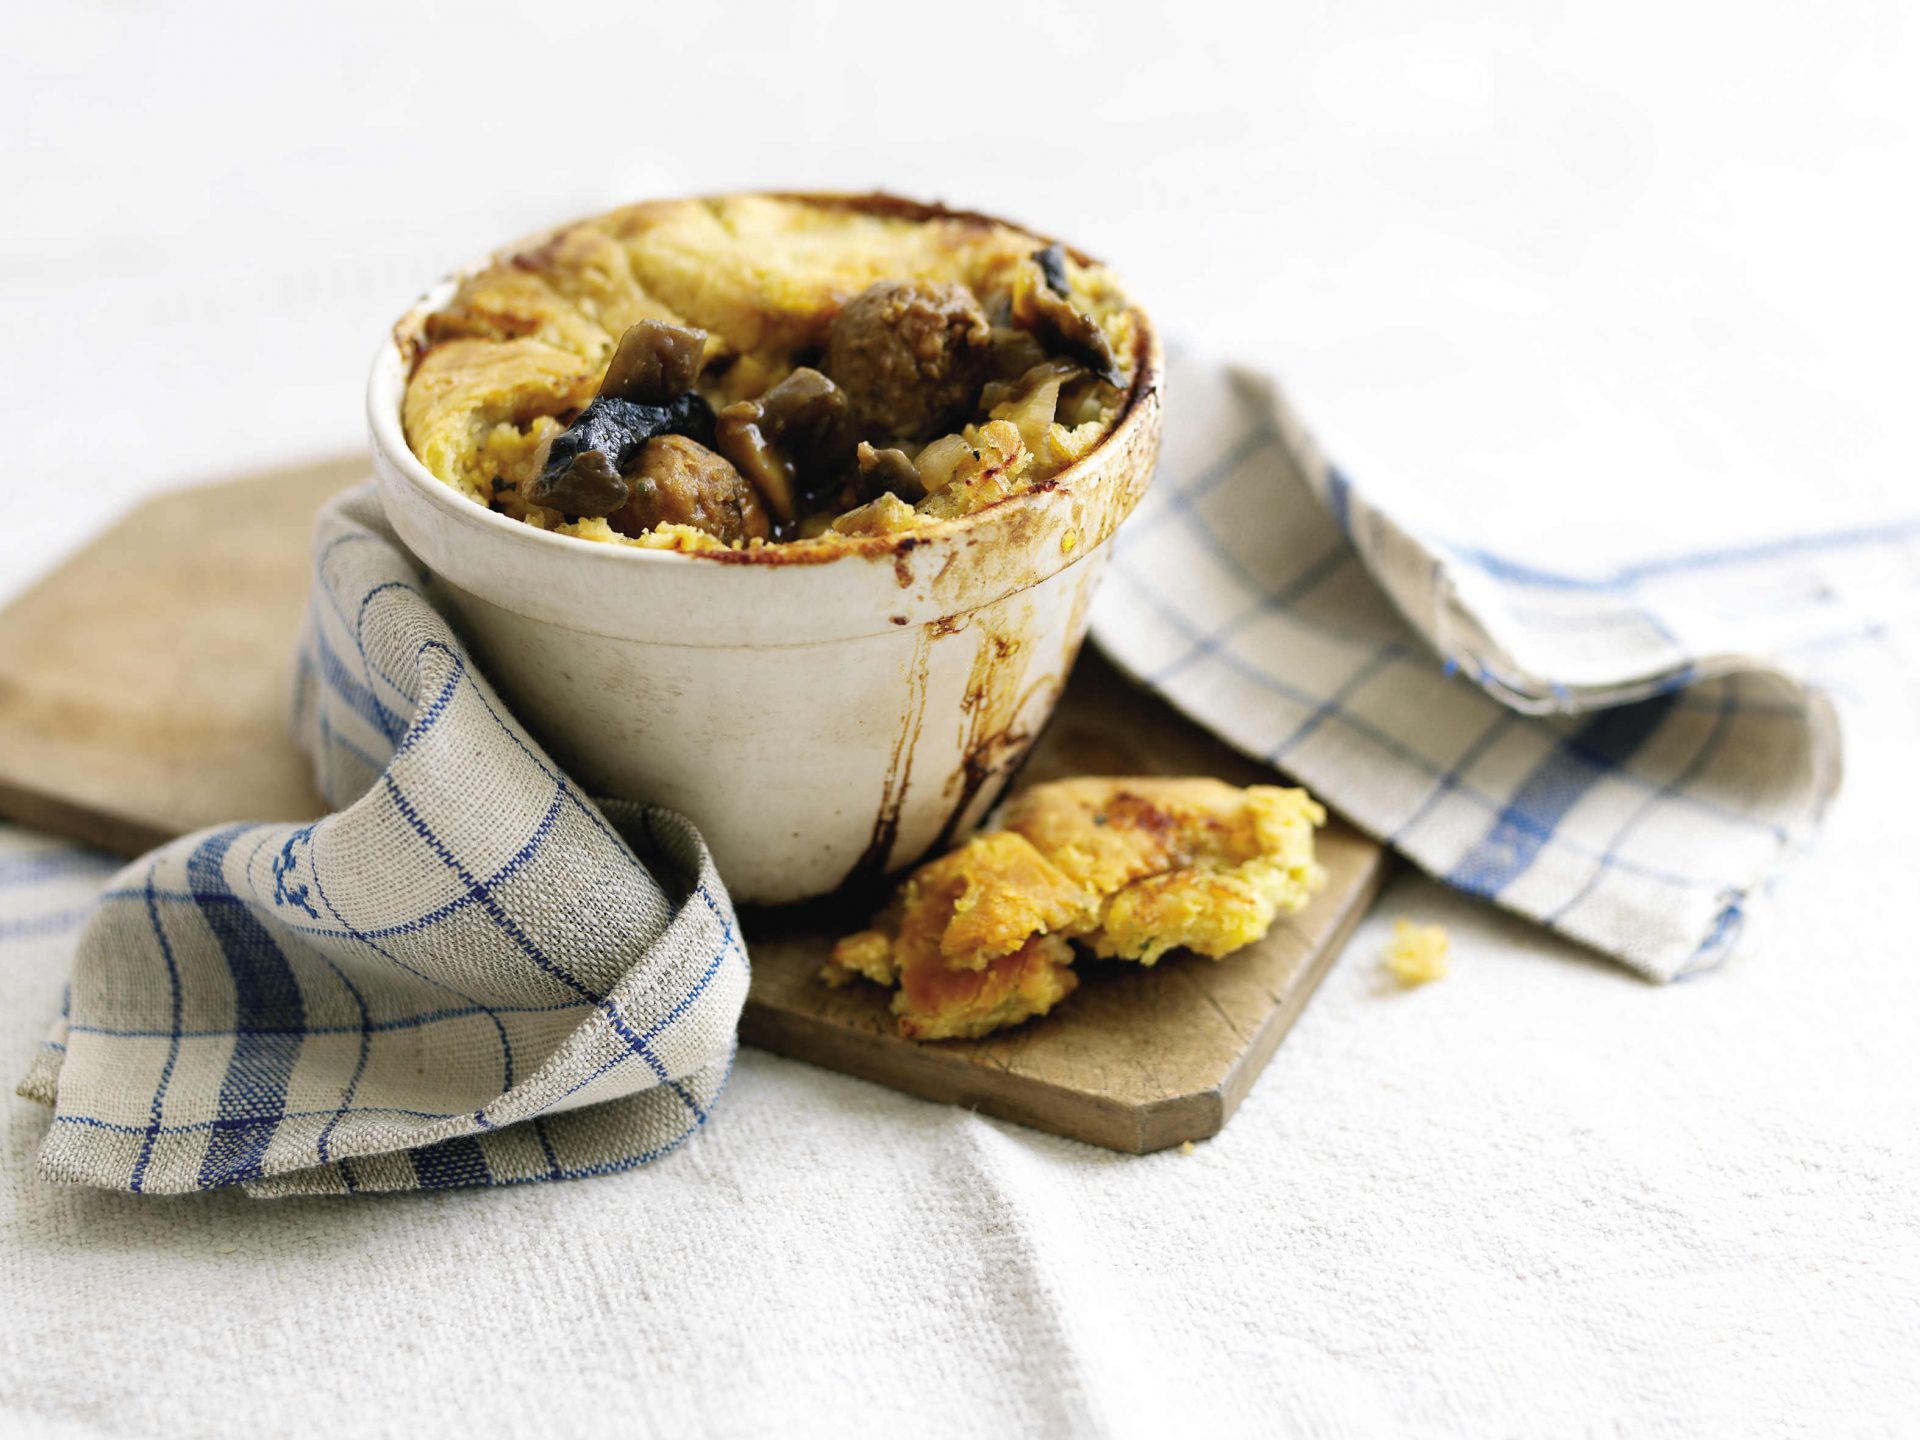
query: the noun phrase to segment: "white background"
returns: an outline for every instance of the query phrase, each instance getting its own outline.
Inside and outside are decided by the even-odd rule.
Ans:
[[[1355,479],[1459,530],[1465,504],[1480,538],[1540,543],[1510,512],[1578,517],[1593,563],[1649,545],[1641,511],[1680,492],[1731,535],[1842,523],[1881,508],[1896,486],[1920,509],[1911,418],[1920,381],[1920,210],[1914,201],[1920,77],[1911,6],[1881,3],[1321,3],[1262,6],[707,4],[138,6],[92,2],[21,8],[0,58],[0,189],[8,218],[0,237],[0,408],[27,503],[10,507],[5,556],[27,566],[132,488],[357,444],[361,377],[385,322],[429,279],[497,242],[553,220],[635,197],[754,185],[887,188],[995,209],[1073,238],[1116,264],[1174,332],[1211,351],[1269,359]]]
[[[1846,3],[1083,5],[140,5],[85,0],[10,13],[0,75],[0,426],[9,454],[0,597],[150,488],[359,445],[363,370],[390,315],[437,273],[520,231],[629,198],[746,186],[888,188],[1009,214],[1101,253],[1191,347],[1272,364],[1355,481],[1443,531],[1568,564],[1920,511],[1913,426],[1920,354],[1920,37],[1911,5]],[[1891,1433],[1920,1416],[1920,1237],[1912,1028],[1920,997],[1911,933],[1915,688],[1890,681],[1855,719],[1847,800],[1742,957],[1718,975],[1660,992],[1411,878],[1398,881],[1229,1131],[1194,1155],[1125,1161],[749,1053],[710,1133],[659,1171],[551,1192],[322,1207],[52,1194],[27,1173],[38,1116],[9,1100],[0,1253],[0,1405],[116,1434],[619,1427],[740,1431],[775,1420],[987,1434],[1048,1428],[1137,1434],[1202,1417],[1246,1433]],[[1453,927],[1457,976],[1412,996],[1382,993],[1372,959],[1396,911]],[[59,984],[60,946],[0,949],[7,1066],[19,1068]]]

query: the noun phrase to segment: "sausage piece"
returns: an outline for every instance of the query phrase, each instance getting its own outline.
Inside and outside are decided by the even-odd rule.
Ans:
[[[637,535],[663,524],[680,524],[700,529],[729,544],[770,537],[770,524],[756,491],[725,458],[685,436],[667,435],[649,439],[625,477],[632,491],[623,505],[608,517],[610,526],[624,535]]]
[[[862,428],[872,435],[905,438],[927,437],[941,430],[971,407],[987,372],[992,346],[992,330],[977,300],[963,285],[913,280],[890,280],[874,283],[844,307],[830,329],[826,370],[849,397]]]

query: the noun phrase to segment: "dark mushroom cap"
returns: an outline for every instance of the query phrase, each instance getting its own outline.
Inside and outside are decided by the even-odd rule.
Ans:
[[[1070,296],[1070,281],[1067,269],[1064,247],[1057,241],[1034,253],[1031,257],[1039,267],[1043,278],[1049,289],[1062,298]]]
[[[713,411],[704,399],[691,391],[663,404],[647,404],[605,396],[594,399],[570,428],[555,439],[542,472],[526,489],[528,501],[557,510],[571,519],[610,514],[627,500],[628,487],[622,477],[648,441],[658,435],[679,434],[706,443],[713,439]]]

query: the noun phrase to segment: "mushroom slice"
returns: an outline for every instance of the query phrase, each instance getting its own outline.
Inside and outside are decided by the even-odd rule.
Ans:
[[[1070,281],[1066,265],[1066,258],[1063,245],[1057,241],[1032,254],[1031,258],[1038,266],[1049,289],[1062,298],[1070,297]]]
[[[1015,327],[1031,332],[1048,344],[1085,364],[1106,383],[1118,387],[1127,382],[1104,330],[1092,316],[1076,308],[1062,291],[1056,289],[1047,267],[1035,256],[1030,270],[1023,266],[1015,282],[1011,319]],[[1059,278],[1065,279],[1064,265],[1060,267]]]
[[[1037,337],[1027,331],[1013,328],[1010,321],[1005,325],[996,325],[992,332],[990,359],[990,372],[993,378],[988,385],[1015,379],[1048,359],[1045,348]]]
[[[889,492],[910,501],[922,498],[927,490],[912,459],[904,450],[897,448],[878,449],[863,440],[857,446],[856,461],[863,490],[869,493]]]
[[[832,471],[844,463],[848,440],[849,407],[845,394],[820,371],[804,367],[795,370],[756,400],[738,402],[723,409],[717,417],[715,446],[755,487],[780,523],[789,527],[799,519],[801,492],[799,484],[801,464],[817,471]]]
[[[614,467],[613,461],[603,451],[588,449],[580,452],[564,465],[544,471],[528,486],[527,499],[532,503],[556,510],[569,519],[613,514],[628,502],[630,485]]]
[[[778,522],[789,527],[799,518],[794,465],[772,441],[759,401],[742,401],[722,408],[716,419],[715,444],[718,451],[749,481]]]
[[[674,325],[655,319],[643,319],[625,330],[600,385],[599,396],[648,403],[663,403],[692,390],[704,362],[707,337],[703,330]]]
[[[760,397],[759,403],[776,439],[802,462],[830,464],[844,458],[839,452],[846,449],[850,407],[846,394],[820,370],[803,367],[796,369]]]

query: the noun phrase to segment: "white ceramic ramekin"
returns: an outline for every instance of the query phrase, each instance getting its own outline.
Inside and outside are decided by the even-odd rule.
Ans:
[[[1113,532],[1146,490],[1159,446],[1163,361],[1157,337],[1144,325],[1134,387],[1117,429],[1090,455],[1043,487],[964,518],[900,536],[858,537],[829,553],[784,547],[690,554],[611,545],[546,533],[481,507],[434,477],[412,454],[402,433],[401,401],[426,316],[449,300],[457,275],[430,290],[398,323],[373,363],[368,399],[377,485],[394,529],[433,575],[487,675],[534,733],[590,792],[669,805],[695,820],[736,900],[769,904],[812,898],[904,866],[981,818],[1047,718],[1077,653]],[[943,214],[885,197],[856,202],[894,213]]]

